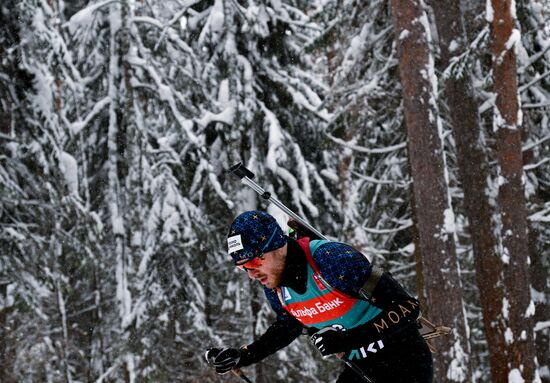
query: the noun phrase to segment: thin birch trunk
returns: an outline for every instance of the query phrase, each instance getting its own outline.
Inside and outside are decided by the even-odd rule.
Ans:
[[[436,344],[440,352],[435,358],[435,382],[463,382],[471,379],[468,338],[454,238],[454,216],[450,203],[448,188],[448,179],[442,141],[441,123],[439,119],[436,100],[437,94],[433,60],[429,50],[431,38],[424,2],[420,0],[392,0],[391,4],[399,62],[399,68],[404,97],[405,120],[408,136],[408,145],[411,167],[411,174],[414,185],[414,201],[418,223],[419,240],[426,294],[431,319],[435,322],[444,324],[453,328],[453,333]]]

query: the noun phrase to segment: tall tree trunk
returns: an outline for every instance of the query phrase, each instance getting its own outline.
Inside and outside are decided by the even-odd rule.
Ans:
[[[549,333],[548,328],[544,329],[545,325],[548,326],[548,321],[550,317],[550,303],[546,298],[549,294],[550,287],[547,283],[549,266],[548,258],[549,252],[543,248],[549,245],[543,242],[540,233],[537,229],[539,225],[531,224],[529,235],[530,254],[532,262],[530,268],[532,286],[535,303],[535,308],[534,325],[541,324],[542,328],[537,332],[535,342],[535,350],[538,362],[541,369],[550,367],[550,350]],[[550,376],[541,376],[541,383],[550,383]]]
[[[6,281],[0,280],[0,382],[6,382],[6,373],[8,370],[6,353],[7,347],[7,312],[8,308],[7,295],[7,288],[8,284]]]
[[[121,174],[121,163],[123,158],[118,151],[122,149],[119,144],[122,127],[120,121],[120,109],[123,104],[118,94],[121,88],[121,74],[123,70],[121,66],[121,52],[120,38],[123,14],[121,8],[127,4],[111,4],[110,15],[110,54],[108,91],[111,102],[109,108],[108,148],[108,174],[109,186],[108,201],[115,248],[116,264],[116,294],[119,311],[119,316],[124,349],[123,347],[121,358],[124,368],[124,379],[126,383],[133,383],[136,379],[134,368],[134,357],[128,346],[130,322],[132,307],[132,300],[129,283],[129,275],[127,255],[125,244],[125,233],[123,211],[123,198],[119,178]]]
[[[435,99],[436,95],[433,61],[429,49],[431,37],[423,0],[392,0],[391,4],[399,61],[399,67],[404,96],[405,118],[412,177],[414,184],[414,200],[418,224],[419,242],[421,249],[426,294],[432,320],[453,327],[453,334],[440,340],[438,346],[441,352],[435,359],[436,374],[434,382],[460,382],[469,380],[471,375],[469,363],[469,349],[454,238],[454,217],[450,203],[441,133],[441,128]]]
[[[533,324],[534,304],[531,300],[530,293],[529,258],[527,213],[522,179],[523,175],[522,138],[521,138],[517,81],[517,70],[516,55],[514,51],[515,44],[519,42],[519,31],[514,28],[514,2],[510,0],[491,0],[493,14],[487,15],[491,23],[494,87],[496,97],[493,126],[496,131],[499,176],[498,189],[498,204],[500,209],[503,271],[503,278],[505,289],[505,297],[503,303],[504,319],[506,323],[506,339],[508,346],[508,379],[518,379],[520,375],[525,381],[534,381],[536,372],[535,355],[533,340]]]
[[[480,292],[480,299],[484,326],[488,347],[492,382],[503,382],[507,381],[507,360],[504,333],[505,329],[502,317],[502,305],[504,294],[503,286],[499,279],[502,268],[500,259],[496,253],[496,240],[492,225],[493,210],[490,205],[489,196],[485,193],[488,187],[489,167],[484,145],[478,113],[478,106],[474,98],[470,73],[465,69],[459,74],[451,74],[446,83],[446,94],[457,151],[458,168],[464,193],[464,203],[469,226],[473,249],[477,284]],[[453,55],[461,55],[466,47],[465,30],[459,1],[451,0],[439,0],[432,3],[438,31],[441,55],[441,67],[443,71],[450,63]],[[451,44],[455,45],[451,53]]]

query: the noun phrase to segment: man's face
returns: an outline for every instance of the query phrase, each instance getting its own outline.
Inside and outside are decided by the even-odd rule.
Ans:
[[[282,274],[284,269],[287,249],[287,245],[270,252],[264,253],[264,260],[259,267],[252,269],[247,269],[247,273],[249,278],[257,280],[263,285],[268,288],[274,288],[279,286],[282,278]]]

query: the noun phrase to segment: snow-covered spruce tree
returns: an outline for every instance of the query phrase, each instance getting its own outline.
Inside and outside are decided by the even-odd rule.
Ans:
[[[217,223],[215,229],[222,240],[233,217],[244,210],[255,208],[265,209],[253,192],[245,189],[233,178],[219,178],[234,204],[230,211],[220,209],[219,203],[202,186],[207,177],[211,178],[235,162],[242,161],[256,174],[259,181],[294,210],[317,224],[329,234],[336,231],[330,212],[337,206],[315,164],[319,163],[326,149],[318,147],[323,137],[318,133],[326,113],[322,109],[319,95],[324,89],[323,83],[306,69],[311,67],[310,56],[302,49],[317,33],[318,28],[310,22],[304,11],[306,3],[270,1],[248,2],[203,1],[192,7],[181,21],[185,24],[184,36],[204,63],[200,79],[204,83],[208,98],[221,117],[231,115],[229,123],[212,121],[213,116],[205,115],[202,124],[209,149],[210,163],[203,162],[197,169],[193,182],[195,192],[200,194],[211,221]],[[219,270],[209,270],[208,276],[216,275],[216,281],[209,282],[207,300],[211,305],[209,320],[216,329],[232,328],[238,332],[223,336],[224,343],[234,345],[247,344],[261,334],[273,319],[261,291],[256,284],[250,284],[245,276],[226,266],[224,275]],[[324,379],[322,373],[315,374],[310,350],[299,343],[248,370],[259,382],[271,380],[274,376],[286,381],[313,381]],[[217,251],[225,252],[225,243],[216,243]],[[224,255],[218,261],[227,264],[228,260]],[[282,218],[276,208],[269,211]],[[221,295],[230,298],[221,302]]]
[[[113,206],[105,213],[111,224],[117,245],[114,249],[119,270],[126,267],[127,277],[116,281],[119,287],[127,288],[118,304],[125,305],[121,331],[130,333],[127,345],[123,336],[114,342],[119,352],[109,366],[125,363],[129,376],[132,363],[122,356],[124,347],[130,347],[136,376],[165,380],[184,374],[189,380],[206,373],[201,357],[206,338],[217,344],[222,341],[211,328],[223,329],[227,324],[236,329],[239,340],[225,335],[223,341],[243,343],[242,316],[260,332],[267,323],[247,306],[239,312],[250,297],[246,288],[240,302],[221,301],[224,294],[241,294],[241,282],[228,284],[238,276],[226,264],[224,237],[231,216],[243,208],[229,212],[232,203],[221,187],[223,167],[238,159],[247,160],[250,166],[266,157],[271,180],[284,179],[285,183],[273,184],[291,196],[290,201],[301,211],[305,205],[315,215],[309,176],[324,190],[321,178],[316,178],[311,161],[317,155],[314,151],[304,154],[294,135],[313,132],[319,99],[314,90],[321,89],[314,78],[288,64],[294,59],[298,63],[299,44],[306,35],[305,16],[286,4],[273,8],[268,5],[246,5],[202,2],[186,8],[173,1],[147,6],[123,7],[120,33],[129,38],[106,37],[111,31],[100,32],[112,4],[98,2],[73,15],[69,24],[77,41],[85,42],[91,28],[100,28],[90,35],[104,37],[99,43],[119,57],[97,58],[109,62],[109,74],[95,97],[106,102],[93,109],[110,108],[109,114],[97,112],[110,129],[117,129],[117,140],[101,141],[109,155],[109,197],[105,199],[104,207],[116,200],[119,219],[113,220]],[[75,45],[83,57],[91,57],[85,52],[95,52],[96,43]],[[306,376],[313,367],[303,358],[302,363],[293,373]],[[273,45],[273,35],[278,43],[288,40],[288,45]],[[265,173],[260,165],[251,167],[260,174]],[[119,93],[110,92],[113,81]],[[131,252],[121,264],[118,259]],[[147,347],[156,343],[162,345],[154,349]],[[296,162],[298,171],[289,169]],[[181,349],[181,354],[173,352],[174,347]],[[304,134],[302,140],[312,143]]]
[[[10,284],[13,295],[23,303],[17,320],[35,325],[14,349],[22,357],[33,355],[33,367],[29,369],[26,358],[13,361],[17,380],[126,380],[149,379],[168,382],[177,376],[193,379],[205,370],[200,358],[206,339],[221,342],[211,327],[221,328],[225,317],[237,324],[239,309],[249,298],[247,290],[242,290],[233,269],[226,267],[224,237],[232,204],[222,189],[221,166],[241,158],[250,165],[261,164],[266,156],[269,172],[261,166],[252,166],[259,174],[267,173],[280,193],[287,191],[294,206],[314,217],[313,190],[328,191],[312,165],[318,153],[299,142],[313,143],[321,84],[298,68],[306,62],[298,59],[300,48],[310,34],[304,14],[286,4],[260,5],[226,4],[222,10],[238,22],[219,24],[220,3],[196,3],[193,9],[176,2],[151,3],[115,2],[48,3],[28,1],[21,5],[21,27],[27,45],[12,48],[22,56],[21,69],[34,80],[20,113],[26,117],[22,129],[6,132],[15,143],[1,172],[15,210],[4,217],[17,229],[5,234],[6,246],[23,258],[6,256],[6,274],[15,278]],[[310,358],[302,358],[299,368],[287,372],[277,364],[266,369],[303,380],[314,368]],[[229,30],[238,25],[236,37],[228,31],[223,40],[212,40],[211,35],[220,25]],[[249,308],[243,311],[247,322],[258,323],[258,333],[266,322]],[[224,307],[220,290],[244,299]],[[219,41],[236,41],[242,54],[226,49]],[[236,199],[241,207],[255,205],[244,193]],[[43,339],[33,334],[37,332],[55,334]],[[219,283],[209,283],[214,272]],[[298,359],[295,348],[288,358]],[[239,148],[227,152],[235,142]],[[264,15],[255,23],[257,13]]]
[[[332,111],[333,117],[325,132],[326,137],[339,148],[339,155],[326,158],[323,173],[332,180],[339,191],[340,220],[345,223],[340,238],[361,248],[372,260],[393,270],[414,292],[415,286],[412,235],[412,224],[409,206],[409,183],[405,145],[405,132],[402,126],[401,88],[397,76],[397,64],[388,2],[379,1],[369,2],[346,1],[330,3],[317,11],[317,17],[324,23],[324,32],[313,47],[320,58],[320,65],[326,72],[327,81],[331,84],[325,103]]]
[[[144,82],[147,89],[161,89],[157,102],[138,104],[147,97],[133,98],[129,84],[140,85],[139,77],[132,83],[130,63],[138,67],[125,52],[130,52],[125,33],[132,28],[129,4],[95,3],[73,15],[58,1],[53,8],[45,2],[27,2],[20,7],[20,37],[26,44],[9,48],[21,56],[19,69],[34,81],[17,107],[23,117],[6,139],[14,142],[2,167],[6,214],[2,219],[15,229],[6,233],[6,270],[20,315],[21,325],[13,330],[27,335],[16,342],[13,373],[17,380],[57,381],[92,380],[126,376],[130,381],[155,371],[154,365],[135,366],[142,360],[147,338],[132,342],[147,323],[165,323],[156,319],[164,315],[163,306],[171,313],[186,312],[184,327],[171,321],[169,328],[188,328],[200,311],[199,305],[193,310],[196,294],[186,303],[180,299],[187,288],[195,290],[193,285],[169,277],[169,283],[159,288],[161,268],[152,260],[166,253],[168,271],[185,281],[193,277],[182,272],[191,254],[180,251],[194,237],[193,224],[201,221],[192,204],[183,199],[171,172],[170,158],[156,156],[165,116],[160,105],[168,93],[163,93],[162,83]],[[157,112],[149,130],[142,116]],[[168,250],[162,247],[177,240],[179,246]],[[130,123],[133,116],[142,117],[141,125]],[[183,363],[178,361],[183,376]]]
[[[69,25],[79,57],[92,57],[89,70],[102,66],[99,85],[92,89],[96,103],[89,112],[94,117],[80,121],[84,129],[102,129],[95,143],[103,154],[95,168],[101,173],[95,176],[108,185],[101,188],[98,197],[102,215],[110,228],[104,242],[112,272],[105,293],[117,303],[107,317],[106,326],[118,329],[110,340],[112,353],[105,364],[103,374],[120,379],[166,381],[194,375],[193,367],[201,358],[200,345],[211,333],[204,319],[205,302],[201,286],[205,279],[207,249],[214,243],[207,238],[206,215],[190,197],[200,202],[202,198],[192,192],[192,181],[198,163],[202,163],[205,141],[197,118],[209,112],[202,86],[196,79],[200,77],[196,55],[178,34],[179,22],[174,25],[170,18],[182,10],[175,1],[156,4],[99,2],[90,5],[71,16]]]
[[[95,223],[92,216],[88,214],[79,193],[78,172],[74,142],[67,129],[67,120],[75,114],[74,103],[67,101],[73,97],[78,99],[84,79],[79,78],[59,24],[64,19],[57,8],[50,8],[47,3],[21,2],[11,8],[13,20],[19,20],[10,30],[15,37],[6,48],[11,53],[3,58],[12,64],[10,102],[12,111],[10,128],[5,130],[10,143],[5,152],[2,164],[3,206],[2,224],[12,228],[4,232],[2,254],[6,256],[5,267],[14,304],[17,309],[17,318],[13,323],[13,334],[22,334],[16,339],[8,334],[6,339],[13,359],[7,373],[15,380],[41,380],[70,381],[76,376],[86,376],[89,371],[88,357],[90,336],[88,332],[94,301],[89,275],[93,275],[90,259],[96,245],[87,241],[94,231]]]

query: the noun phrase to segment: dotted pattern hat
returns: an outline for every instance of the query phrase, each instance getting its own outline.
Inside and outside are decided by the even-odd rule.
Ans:
[[[259,211],[248,211],[238,216],[233,222],[228,233],[228,252],[236,264],[257,257],[264,253],[272,251],[282,247],[287,243],[287,238],[275,219],[267,213]]]

